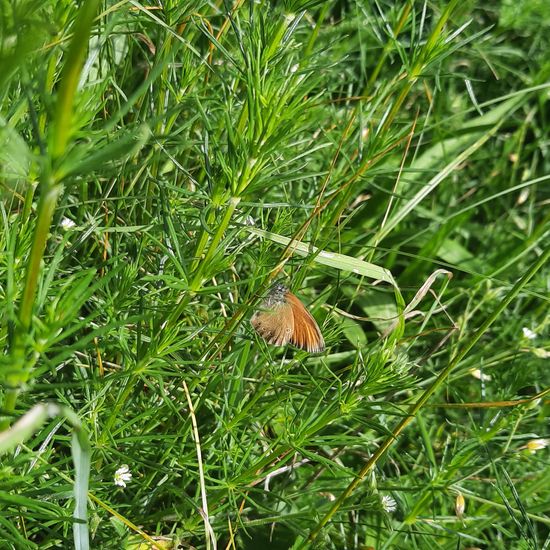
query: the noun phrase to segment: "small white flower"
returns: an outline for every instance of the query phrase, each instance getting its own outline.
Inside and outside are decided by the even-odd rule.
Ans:
[[[523,327],[522,330],[523,336],[528,339],[531,340],[535,339],[537,336],[537,334],[533,331],[530,329],[526,327]]]
[[[76,225],[74,221],[66,217],[63,217],[61,221],[61,226],[64,230],[68,230],[75,227]]]
[[[292,73],[296,73],[297,72],[299,68],[299,64],[297,64],[293,65],[290,69],[291,74]]]
[[[550,440],[541,438],[537,438],[539,439],[534,439],[529,441],[526,445],[526,448],[533,454],[537,452],[537,451],[545,448],[549,445],[550,441]]]
[[[129,469],[128,465],[125,464],[116,470],[114,477],[114,481],[115,485],[122,487],[126,487],[126,483],[130,481],[132,477],[132,475]]]
[[[389,513],[394,512],[397,508],[397,504],[395,500],[389,495],[383,495],[381,498],[381,505],[385,512]]]
[[[464,496],[460,493],[457,494],[455,501],[455,510],[456,516],[460,518],[464,515],[465,507],[465,501]]]
[[[482,381],[489,381],[493,378],[490,375],[482,373],[483,372],[479,369],[471,369],[470,374],[475,378]]]

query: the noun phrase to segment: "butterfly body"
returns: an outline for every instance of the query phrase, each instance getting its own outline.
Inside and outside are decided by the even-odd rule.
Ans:
[[[318,324],[299,299],[282,284],[276,283],[270,290],[260,307],[252,316],[251,323],[255,330],[270,344],[280,346],[291,344],[298,348],[314,353],[323,351],[325,346]]]

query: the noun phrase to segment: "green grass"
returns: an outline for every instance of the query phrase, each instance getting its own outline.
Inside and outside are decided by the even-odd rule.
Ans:
[[[549,373],[550,189],[549,185],[550,11],[545,2],[431,3],[344,1],[128,2],[0,1],[0,341],[0,548],[347,548],[550,549]],[[268,345],[255,334],[248,319],[273,281],[283,280],[308,306],[322,328],[328,350],[318,355]],[[125,488],[114,484],[116,472],[126,464],[132,475]]]

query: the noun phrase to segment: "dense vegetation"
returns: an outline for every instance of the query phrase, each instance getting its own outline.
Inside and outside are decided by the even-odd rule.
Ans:
[[[0,366],[0,548],[51,548],[96,548],[377,548],[550,548],[550,463],[548,459],[550,170],[550,8],[545,1],[451,2],[259,0],[163,2],[0,0],[0,340],[4,351]],[[249,318],[275,280],[283,282],[306,303],[322,329],[327,348],[321,355],[267,344],[252,329]]]

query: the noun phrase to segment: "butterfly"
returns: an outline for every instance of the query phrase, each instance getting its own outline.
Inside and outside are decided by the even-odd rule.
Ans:
[[[289,343],[296,347],[313,353],[322,352],[325,348],[324,340],[319,327],[313,316],[309,313],[301,301],[281,283],[277,283],[272,286],[260,307],[251,317],[251,324],[261,337],[270,344],[277,346],[283,346]]]

